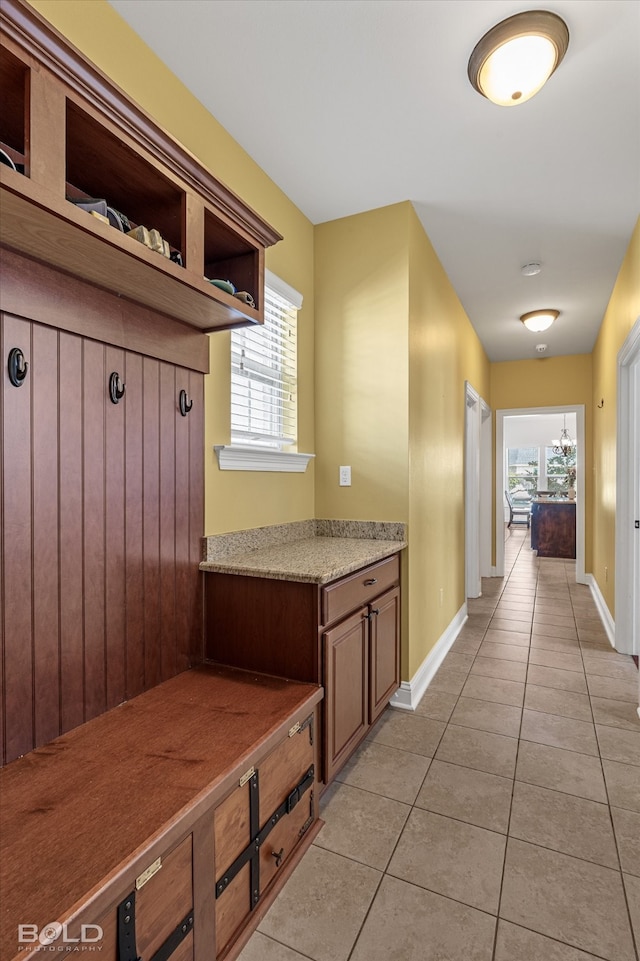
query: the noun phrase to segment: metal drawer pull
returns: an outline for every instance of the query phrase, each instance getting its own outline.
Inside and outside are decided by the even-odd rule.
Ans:
[[[377,583],[377,578],[369,578],[364,581],[364,586],[371,586]]]
[[[272,850],[271,854],[275,859],[276,867],[279,867],[282,862],[283,857],[284,853],[284,849],[282,848],[277,852]]]

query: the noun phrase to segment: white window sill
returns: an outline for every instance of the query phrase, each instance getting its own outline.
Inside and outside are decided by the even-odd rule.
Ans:
[[[249,471],[294,472],[305,472],[309,461],[316,455],[249,446],[231,445],[214,446],[220,470]]]

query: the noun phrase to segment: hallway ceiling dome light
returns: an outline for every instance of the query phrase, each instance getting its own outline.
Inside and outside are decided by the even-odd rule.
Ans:
[[[497,105],[510,106],[521,104],[532,98],[542,87],[560,64],[568,47],[569,31],[564,21],[554,13],[542,10],[533,10],[519,13],[500,22],[487,32],[476,45],[469,60],[468,75],[472,86],[482,95]]]
[[[520,320],[528,330],[535,332],[540,332],[548,329],[559,315],[560,311],[553,309],[541,309],[528,312],[520,316]]]

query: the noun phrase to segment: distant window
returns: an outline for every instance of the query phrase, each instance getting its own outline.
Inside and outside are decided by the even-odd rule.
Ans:
[[[265,287],[264,308],[265,320],[263,326],[246,327],[232,331],[231,338],[231,443],[279,449],[297,443],[297,312],[303,301],[299,294],[274,275],[267,272],[268,279]]]
[[[507,487],[510,492],[524,491],[531,495],[538,489],[539,475],[539,450],[536,446],[528,448],[507,448]]]
[[[575,469],[577,461],[576,447],[574,446],[570,455],[555,454],[552,447],[545,447],[545,455],[547,482],[547,490],[557,492],[561,491],[565,492],[571,487],[575,485]]]

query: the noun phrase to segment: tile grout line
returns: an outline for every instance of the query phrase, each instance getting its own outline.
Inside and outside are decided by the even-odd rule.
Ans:
[[[640,959],[640,948],[634,927],[627,890],[625,882],[619,843],[612,811],[612,805],[604,767],[602,752],[590,692],[589,694],[589,708],[591,712],[598,750],[598,757],[604,785],[611,828],[618,864],[618,870],[627,916],[633,946],[636,954],[636,958]],[[581,658],[584,668],[584,656],[580,647]],[[572,600],[572,608],[575,612]],[[586,679],[586,667],[585,672]]]

